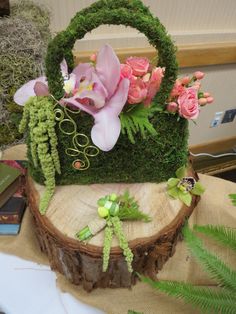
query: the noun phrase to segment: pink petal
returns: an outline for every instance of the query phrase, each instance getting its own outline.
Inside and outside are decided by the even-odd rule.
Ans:
[[[81,63],[71,72],[74,73],[76,75],[76,79],[78,83],[79,83],[82,78],[84,78],[89,81],[92,79],[92,73],[96,71],[95,70],[93,66],[89,63]]]
[[[85,112],[86,112],[94,117],[97,112],[97,110],[94,106],[88,105],[83,104],[79,102],[78,97],[79,96],[74,96],[70,98],[65,98],[61,99],[60,103],[63,105],[63,104],[67,103],[72,105],[80,109]]]
[[[92,82],[94,85],[93,90],[100,93],[105,98],[109,97],[108,96],[108,92],[101,81],[96,73],[94,73],[96,72],[92,73]]]
[[[114,93],[116,89],[120,79],[120,64],[119,60],[111,46],[110,46],[106,44],[102,47],[98,53],[97,57],[96,68],[97,73],[100,79],[108,92],[108,98],[112,96]]]
[[[117,89],[115,93],[110,99],[103,110],[110,110],[108,111],[115,113],[113,114],[119,115],[127,101],[130,83],[129,79],[125,79],[127,78],[121,80]]]
[[[38,82],[35,83],[34,87],[34,91],[37,97],[38,96],[48,96],[50,95],[48,87],[46,84],[38,81]]]
[[[100,109],[100,108],[104,107],[105,103],[105,99],[101,93],[92,91],[85,90],[80,94],[76,97],[83,99],[83,98],[87,98],[91,99],[94,103],[94,105],[96,109]]]
[[[14,100],[17,104],[22,106],[27,102],[29,98],[36,95],[34,91],[34,87],[37,82],[41,82],[47,85],[46,77],[42,76],[34,80],[29,81],[17,90],[14,96]]]
[[[106,105],[101,109],[94,115],[95,120],[95,124],[91,131],[91,136],[93,143],[103,151],[108,151],[112,149],[118,140],[121,128],[119,117],[119,115],[123,108],[127,100],[130,81],[127,79],[123,79],[120,83],[116,92]]]
[[[115,115],[113,116],[109,116],[106,111],[100,110],[100,112],[96,114],[95,124],[92,129],[91,132],[91,137],[94,144],[103,151],[108,151],[112,149],[116,143],[119,137],[121,128],[119,117]]]

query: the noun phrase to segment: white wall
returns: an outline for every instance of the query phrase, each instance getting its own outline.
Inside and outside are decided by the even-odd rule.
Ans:
[[[159,17],[161,21],[166,27],[177,43],[215,42],[232,41],[236,40],[236,0],[145,0],[142,1],[149,6],[152,12]],[[148,45],[143,36],[135,30],[119,26],[103,26],[98,29],[87,36],[85,40],[78,46],[80,50],[87,50],[96,49],[103,40],[110,39],[112,44],[117,47],[132,47]],[[76,12],[94,2],[94,0],[32,0],[37,3],[43,4],[51,8],[52,13],[52,23],[51,27],[53,31],[57,32],[65,28]]]
[[[227,42],[236,42],[236,0],[143,0],[144,3],[149,6],[153,13],[158,16],[169,32],[177,44],[194,43]],[[236,120],[232,123],[221,125],[216,128],[209,128],[210,123],[216,111],[223,111],[227,109],[236,108],[236,64],[232,65],[206,67],[199,69],[207,73],[206,77],[203,82],[203,89],[211,92],[215,98],[215,102],[202,109],[201,115],[197,122],[197,127],[190,122],[190,144],[194,145],[205,142],[217,140],[232,136],[236,136]],[[76,45],[75,50],[96,50],[100,47],[102,43],[109,42],[114,48],[131,47],[140,47],[149,46],[143,35],[134,30],[119,26],[101,26],[86,37]],[[52,14],[51,28],[53,32],[57,32],[65,28],[76,12],[94,2],[93,0],[33,0],[39,4],[43,4],[51,8]],[[181,73],[190,73],[197,69],[182,69]]]

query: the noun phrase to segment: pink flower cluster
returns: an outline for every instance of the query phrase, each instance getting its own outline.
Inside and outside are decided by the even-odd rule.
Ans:
[[[177,79],[171,92],[169,102],[167,106],[167,111],[174,113],[178,113],[181,117],[192,120],[197,118],[199,114],[200,110],[200,106],[204,106],[213,102],[213,97],[211,97],[210,93],[206,92],[200,92],[201,84],[201,79],[206,75],[202,72],[198,71],[193,74],[192,78],[188,76],[182,77],[184,78]]]
[[[133,104],[144,103],[145,106],[149,106],[152,100],[160,88],[161,82],[164,75],[164,69],[159,67],[152,67],[152,66],[147,58],[139,57],[129,57],[124,64],[121,64],[121,79],[126,78],[130,80],[130,85],[128,95],[127,103],[133,105]]]

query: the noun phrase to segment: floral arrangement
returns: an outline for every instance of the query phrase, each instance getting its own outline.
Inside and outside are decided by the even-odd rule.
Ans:
[[[153,66],[147,58],[137,57],[129,57],[124,64],[120,64],[119,60],[112,48],[108,45],[104,45],[97,54],[92,55],[89,63],[80,63],[70,74],[65,59],[61,64],[61,71],[64,81],[64,96],[58,103],[63,106],[67,106],[84,111],[94,118],[94,124],[91,130],[91,138],[94,144],[100,149],[104,151],[108,151],[112,149],[118,140],[120,133],[127,134],[131,142],[135,144],[135,136],[139,131],[145,139],[146,133],[157,134],[150,120],[153,113],[153,99],[160,89],[161,82],[165,72],[164,68]],[[182,117],[188,119],[196,119],[199,113],[199,107],[212,102],[213,100],[209,93],[204,93],[200,92],[200,81],[205,74],[197,71],[192,78],[186,77],[177,80],[171,93],[168,104],[162,108],[164,112],[178,114]],[[29,82],[22,86],[16,93],[14,97],[15,102],[20,105],[24,105],[31,96],[50,96],[54,98],[49,92],[46,77],[43,76]]]
[[[144,58],[128,58],[126,64],[120,64],[119,60],[112,48],[108,45],[104,45],[96,55],[96,59],[92,58],[91,63],[80,63],[69,75],[67,65],[65,59],[61,64],[61,72],[64,79],[64,88],[65,94],[59,103],[64,106],[68,105],[81,110],[93,116],[94,120],[94,125],[91,131],[91,136],[93,143],[103,151],[108,151],[112,149],[117,141],[121,130],[121,123],[119,117],[122,111],[129,110],[128,106],[142,102],[149,105],[159,88],[163,74],[162,68],[151,68],[148,60]],[[50,96],[47,84],[46,77],[41,77],[25,84],[15,93],[14,101],[20,105],[24,105],[31,96]],[[148,116],[142,118],[144,124],[149,125]]]

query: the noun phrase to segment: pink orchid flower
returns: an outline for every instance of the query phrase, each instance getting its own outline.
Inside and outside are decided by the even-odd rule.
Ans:
[[[93,116],[94,120],[94,125],[91,131],[91,136],[93,143],[103,151],[108,151],[112,149],[116,143],[120,135],[121,127],[119,116],[127,100],[130,82],[127,78],[120,79],[120,63],[118,58],[113,50],[109,45],[104,45],[98,53],[95,66],[89,63],[79,64],[69,75],[67,65],[64,60],[61,65],[61,71],[64,78],[64,84],[65,96],[60,101],[61,104],[70,104]],[[14,97],[15,102],[22,105],[27,101],[30,96],[44,96],[49,95],[45,76],[24,84],[16,93]]]

